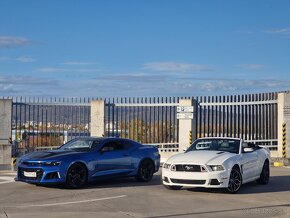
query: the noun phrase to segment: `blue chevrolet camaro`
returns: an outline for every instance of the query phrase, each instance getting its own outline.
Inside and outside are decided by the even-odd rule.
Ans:
[[[89,137],[87,138],[80,138],[72,140],[55,150],[36,152],[27,154],[19,158],[17,165],[17,176],[16,180],[31,183],[40,184],[63,183],[72,188],[78,188],[82,187],[89,182],[100,179],[107,178],[129,176],[134,177],[139,181],[147,182],[151,180],[154,173],[158,171],[160,163],[160,156],[157,148],[149,145],[143,145],[137,142],[128,139],[116,138],[97,138]]]

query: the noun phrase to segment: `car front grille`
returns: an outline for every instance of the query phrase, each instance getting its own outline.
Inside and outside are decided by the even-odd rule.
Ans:
[[[176,179],[171,179],[173,178],[170,179],[172,183],[187,184],[194,184],[201,185],[205,184],[206,180],[192,180]]]
[[[36,181],[40,181],[42,178],[43,174],[43,170],[38,168],[26,168],[18,167],[18,177],[22,179],[27,179]],[[36,177],[27,177],[24,175],[24,171],[27,172],[36,172]]]
[[[201,172],[201,166],[199,165],[193,165],[183,164],[179,164],[177,165],[176,166],[176,171],[191,172]]]
[[[41,163],[35,162],[29,162],[25,161],[21,164],[27,166],[41,166]]]

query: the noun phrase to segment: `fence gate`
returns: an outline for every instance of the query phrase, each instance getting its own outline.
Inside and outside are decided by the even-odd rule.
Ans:
[[[230,96],[196,97],[196,99],[199,103],[197,121],[197,137],[205,137],[207,136],[212,137],[233,137],[242,138],[248,141],[267,146],[270,148],[277,149],[277,93],[265,93],[261,94],[238,95]]]

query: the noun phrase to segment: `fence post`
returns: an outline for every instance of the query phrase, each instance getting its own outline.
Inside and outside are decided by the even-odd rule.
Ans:
[[[189,131],[189,144],[192,144],[193,140],[192,139],[192,131]]]
[[[183,108],[186,110],[182,111],[178,112],[178,109],[177,112],[179,113],[177,117],[178,117],[179,123],[179,152],[181,152],[185,149],[190,146],[189,139],[189,135],[190,131],[192,133],[191,137],[191,141],[196,139],[196,131],[195,131],[197,127],[195,126],[196,116],[196,101],[192,99],[180,99],[179,102],[179,107],[181,107],[181,111]],[[191,105],[193,108],[193,112],[188,112],[187,110]]]
[[[286,123],[283,123],[282,126],[282,158],[286,158],[286,139],[287,141],[286,134]]]
[[[11,138],[11,134],[12,108],[12,99],[0,99],[0,169],[10,167],[11,159],[11,145],[9,145],[9,138]]]
[[[278,157],[282,158],[284,157],[289,158],[290,156],[290,127],[290,93],[278,93]]]
[[[0,99],[0,144],[6,144],[10,143],[8,141],[11,136],[11,123],[12,105],[12,100],[10,99]]]
[[[100,137],[104,136],[105,134],[105,104],[104,100],[92,100],[91,103],[91,136]]]

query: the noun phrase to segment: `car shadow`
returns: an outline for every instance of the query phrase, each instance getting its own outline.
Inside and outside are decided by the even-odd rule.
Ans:
[[[160,175],[153,175],[153,177],[151,181],[147,182],[140,182],[138,181],[133,177],[109,178],[95,181],[89,183],[85,186],[80,189],[84,189],[82,190],[90,189],[107,188],[111,188],[130,187],[135,187],[150,186],[154,186],[161,185],[160,179]],[[69,189],[72,189],[63,184],[49,184],[41,185],[37,185],[40,186],[48,188]]]
[[[83,189],[105,188],[112,188],[117,187],[115,188],[126,187],[130,187],[149,186],[154,186],[159,185],[161,184],[159,175],[153,175],[153,177],[151,181],[147,182],[140,182],[136,180],[136,179],[132,177],[116,178],[108,179],[104,179],[97,181],[92,182],[90,183],[85,187]]]
[[[248,183],[243,185],[237,194],[247,194],[268,193],[281,192],[290,191],[290,176],[287,175],[283,176],[271,176],[268,185],[262,185],[255,182]],[[118,178],[104,179],[97,181],[91,182],[81,189],[88,189],[109,188],[132,187],[155,186],[161,186],[160,175],[153,175],[152,181],[148,182],[137,182],[134,178],[130,177]],[[211,188],[201,188],[197,187],[195,188],[182,188],[185,190],[194,192],[205,193],[212,193],[223,194],[227,193],[223,189]],[[50,185],[40,185],[48,188],[71,189],[62,184],[54,184]]]
[[[268,193],[281,192],[290,191],[290,182],[289,184],[290,179],[290,175],[286,175],[284,176],[271,176],[270,179],[269,183],[267,185],[263,185],[259,184],[256,182],[251,182],[243,185],[237,194],[249,194]],[[222,194],[227,193],[226,191],[222,189],[208,188],[189,188],[185,190],[196,192],[201,192],[218,193]]]

